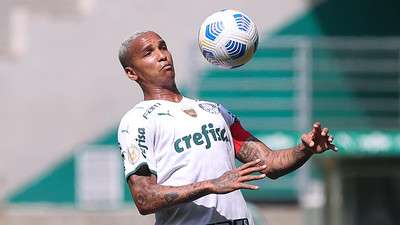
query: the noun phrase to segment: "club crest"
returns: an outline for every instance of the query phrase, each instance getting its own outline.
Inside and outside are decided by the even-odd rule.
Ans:
[[[201,103],[200,102],[199,107],[205,111],[213,114],[217,114],[219,113],[219,109],[217,105],[216,104],[208,103]]]
[[[185,110],[182,110],[183,112],[192,117],[197,117],[197,114],[195,110],[193,109],[189,109]]]

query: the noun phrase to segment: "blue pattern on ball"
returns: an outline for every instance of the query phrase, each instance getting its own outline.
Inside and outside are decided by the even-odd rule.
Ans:
[[[235,20],[238,27],[238,29],[239,29],[246,32],[249,30],[251,22],[250,19],[243,15],[243,14],[238,13],[233,15]]]
[[[215,52],[211,52],[213,51],[207,49],[203,49],[202,53],[205,58],[210,62],[213,64],[218,65],[222,64],[217,60],[217,59],[214,53]]]
[[[206,26],[205,35],[207,39],[214,41],[217,37],[223,30],[224,29],[224,25],[223,25],[222,21],[217,21],[219,22],[214,22],[209,24]]]
[[[215,59],[215,57],[214,53],[206,49],[205,48],[202,52],[203,56],[208,59]]]
[[[237,41],[231,40],[229,40],[225,45],[225,47],[229,56],[233,59],[236,59],[241,57],[245,54],[246,50],[246,45]]]

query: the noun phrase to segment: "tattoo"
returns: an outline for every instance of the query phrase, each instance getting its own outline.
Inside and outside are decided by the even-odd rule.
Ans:
[[[261,160],[260,165],[266,164],[267,168],[261,172],[264,173],[269,177],[275,179],[292,171],[300,167],[310,158],[311,154],[309,154],[299,145],[292,148],[277,151],[273,151],[256,138],[252,136],[250,136],[241,147],[237,157],[243,163],[252,161],[257,159]]]
[[[144,194],[139,193],[136,198],[137,204],[141,205],[145,204],[145,199],[143,195]]]
[[[206,188],[206,182],[200,182],[188,185],[178,186],[168,186],[160,185],[156,183],[156,177],[153,175],[148,176],[132,175],[128,181],[129,187],[134,198],[137,206],[140,212],[146,214],[155,212],[155,210],[165,207],[171,206],[179,203],[192,201],[201,197],[205,195],[210,194]]]
[[[239,178],[239,174],[235,173],[233,173],[229,171],[227,175],[226,176],[222,176],[219,183],[221,184],[219,185],[223,185],[225,183],[231,182],[237,180]]]
[[[236,181],[239,177],[240,175],[236,173],[231,172],[233,171],[228,171],[222,176],[218,178],[211,181],[215,186],[218,189],[224,189],[227,185],[232,183]]]
[[[259,159],[261,160],[259,164],[260,165],[267,165],[268,168],[268,165],[266,159],[268,156],[272,151],[266,146],[261,142],[259,140],[252,136],[250,136],[245,142],[242,146],[237,156],[239,160],[245,163],[245,162],[249,162],[254,160]]]
[[[173,193],[169,193],[165,194],[165,199],[168,205],[169,204],[170,204],[180,196],[175,192],[171,192]]]
[[[193,186],[193,191],[192,191],[188,194],[187,199],[194,200],[198,198],[195,198],[201,194],[201,192],[202,184],[200,183],[195,183],[191,186]]]

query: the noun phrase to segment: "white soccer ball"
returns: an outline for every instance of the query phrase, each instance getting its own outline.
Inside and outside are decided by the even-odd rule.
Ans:
[[[258,32],[255,23],[245,14],[236,10],[222,10],[211,15],[205,19],[200,28],[198,39],[200,49],[203,55],[210,63],[226,68],[234,68],[245,64],[251,59],[257,48],[258,42]]]

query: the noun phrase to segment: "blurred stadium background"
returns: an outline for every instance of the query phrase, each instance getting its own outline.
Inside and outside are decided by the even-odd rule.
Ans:
[[[163,36],[173,54],[177,73],[177,83],[187,96],[221,102],[239,116],[245,126],[274,149],[290,146],[299,142],[299,134],[309,128],[313,121],[318,120],[332,129],[341,152],[316,157],[300,170],[277,180],[266,180],[259,182],[262,190],[243,193],[251,204],[258,224],[327,225],[400,225],[400,87],[400,2],[393,0],[383,1],[363,0],[305,0],[199,1],[57,0],[0,0],[0,89],[1,107],[0,220],[1,225],[14,225],[153,224],[153,216],[140,216],[135,209],[121,172],[120,158],[116,144],[116,128],[122,115],[141,99],[140,90],[125,77],[117,59],[119,43],[134,32],[141,30],[155,30]],[[235,70],[223,70],[210,66],[201,56],[197,46],[197,30],[203,19],[213,12],[225,8],[237,8],[251,16],[258,26],[260,37],[259,49],[251,62]]]

